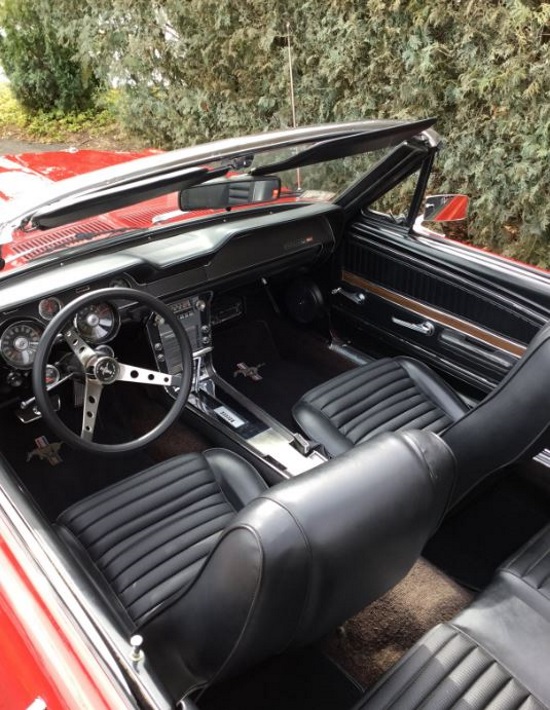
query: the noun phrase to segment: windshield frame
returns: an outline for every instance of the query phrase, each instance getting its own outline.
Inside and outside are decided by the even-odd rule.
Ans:
[[[17,216],[0,224],[0,243],[22,244],[42,235],[47,239],[49,229],[67,225],[71,226],[90,215],[109,215],[122,207],[128,209],[158,195],[166,195],[188,185],[195,185],[227,174],[229,170],[249,168],[249,158],[280,151],[290,151],[291,161],[279,161],[277,168],[290,171],[291,166],[299,172],[301,152],[305,166],[328,163],[353,156],[371,154],[384,147],[390,156],[396,145],[403,145],[402,135],[411,135],[414,142],[433,150],[440,140],[438,134],[429,127],[417,132],[418,127],[432,125],[434,118],[421,121],[367,121],[302,128],[222,141],[143,158],[53,183],[49,191],[54,197],[40,200],[38,206],[20,213],[21,199],[8,203],[3,211]],[[130,239],[138,239],[144,236],[156,238],[187,222],[208,221],[215,215],[204,212],[196,215],[180,212],[152,224],[124,229],[106,226],[105,230],[87,231],[84,223],[81,238],[77,232],[71,244],[52,243],[52,252],[32,255],[33,249],[29,244],[28,264],[13,264],[16,258],[5,255],[12,263],[9,272],[26,270],[29,265],[45,263],[121,244]],[[331,201],[345,207],[348,190],[356,183],[360,184],[371,171],[370,165],[365,172],[358,169],[358,180],[327,196],[322,196],[316,199]],[[282,204],[269,203],[272,210],[317,200],[307,196],[307,189],[303,194],[283,195]],[[246,205],[231,209],[240,210],[261,209],[259,204]],[[259,165],[260,172],[266,172],[267,161]],[[301,146],[303,150],[293,153],[293,149]],[[375,167],[385,161],[384,156]]]

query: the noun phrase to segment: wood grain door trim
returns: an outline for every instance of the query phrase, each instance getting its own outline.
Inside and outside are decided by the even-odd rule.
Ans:
[[[452,328],[466,336],[474,338],[489,346],[520,358],[525,351],[527,346],[494,333],[463,319],[459,318],[369,281],[348,271],[343,270],[341,275],[342,281],[366,291],[386,300],[397,306],[408,310],[416,315],[433,321],[444,327]]]

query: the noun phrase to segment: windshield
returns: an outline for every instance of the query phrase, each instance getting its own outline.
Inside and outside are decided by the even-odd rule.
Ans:
[[[330,202],[362,176],[392,150],[392,146],[370,151],[322,160],[322,151],[336,141],[318,141],[282,148],[246,153],[242,152],[197,166],[160,168],[148,172],[146,178],[124,178],[108,182],[97,189],[63,195],[39,208],[11,228],[9,243],[3,245],[4,273],[69,249],[74,253],[96,242],[146,235],[161,235],[166,228],[189,221],[197,222],[222,212],[262,208],[269,202],[282,210],[296,203],[324,201]],[[280,182],[280,192],[266,200],[241,198],[231,206],[183,209],[182,189],[229,181],[236,183],[244,176],[250,181],[266,180],[262,175],[275,176]],[[307,155],[306,164],[288,168],[300,160]],[[344,152],[359,149],[345,145]]]

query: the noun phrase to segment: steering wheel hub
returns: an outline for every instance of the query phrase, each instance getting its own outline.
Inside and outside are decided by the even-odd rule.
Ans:
[[[119,367],[117,362],[114,357],[111,357],[107,355],[102,355],[93,363],[92,368],[93,375],[102,385],[111,384],[116,381],[119,373]]]
[[[32,375],[33,386],[38,407],[47,425],[66,443],[92,453],[109,454],[122,454],[147,445],[161,435],[178,417],[186,402],[190,390],[193,372],[193,359],[188,336],[181,322],[168,306],[151,294],[126,287],[110,287],[85,294],[66,305],[48,324],[38,344]],[[74,322],[76,316],[85,310],[107,302],[115,313],[117,301],[141,310],[148,307],[150,316],[162,318],[174,335],[181,365],[181,369],[175,374],[126,363],[120,362],[108,346],[94,346],[79,329]],[[157,424],[140,436],[117,443],[105,443],[95,440],[96,426],[99,422],[98,411],[104,386],[117,386],[118,382],[130,383],[176,389],[177,395],[171,406]],[[62,339],[80,364],[84,388],[82,416],[80,433],[69,427],[53,406],[46,384],[46,370],[51,366],[48,359],[53,347]],[[86,325],[93,326],[92,321],[88,320]],[[105,432],[106,426],[104,421],[102,427]]]

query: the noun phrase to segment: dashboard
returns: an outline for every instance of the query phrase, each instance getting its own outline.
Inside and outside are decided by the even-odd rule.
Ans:
[[[14,320],[8,317],[2,325],[0,337],[0,354],[5,364],[15,369],[27,370],[32,368],[38,344],[46,326],[62,309],[65,302],[58,296],[48,296],[29,308],[21,308]],[[80,336],[93,345],[107,343],[115,337],[120,327],[120,319],[118,311],[110,302],[100,302],[82,308],[73,319],[73,324]],[[125,278],[111,280],[109,286],[131,286]]]
[[[217,291],[252,282],[260,278],[314,264],[332,253],[342,224],[341,209],[331,204],[303,206],[280,213],[228,220],[198,229],[194,228],[178,234],[63,261],[58,260],[37,270],[10,275],[0,286],[0,407],[29,395],[32,368],[38,345],[47,325],[61,309],[82,294],[107,287],[128,287],[148,292],[169,304],[187,330],[194,354],[211,346],[210,302]],[[132,318],[132,303],[106,300],[83,307],[74,317],[73,326],[83,339],[94,347],[107,348],[117,336],[124,337],[124,323]],[[151,318],[145,327],[159,369],[169,371],[174,367],[171,335],[162,324]],[[54,385],[63,375],[58,364],[52,364],[46,373],[48,385]]]

